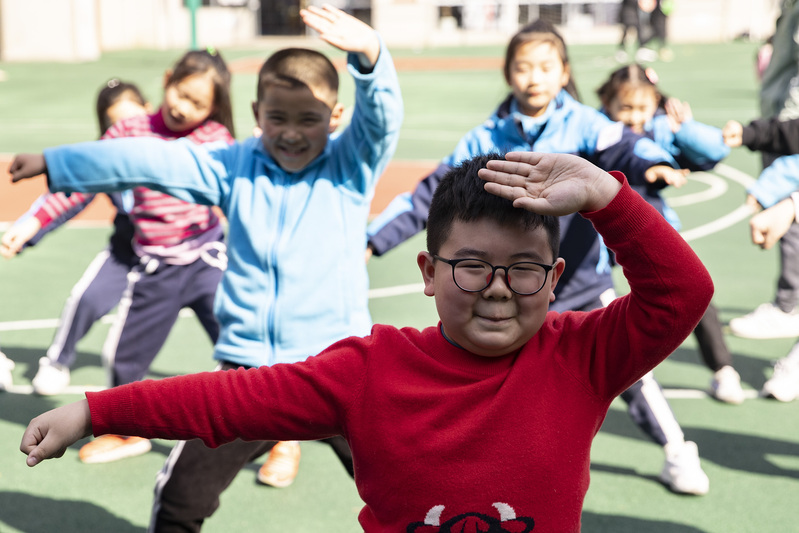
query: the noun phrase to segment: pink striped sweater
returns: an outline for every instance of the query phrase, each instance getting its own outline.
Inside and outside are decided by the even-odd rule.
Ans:
[[[223,228],[218,217],[210,207],[189,203],[165,194],[142,187],[135,187],[133,191],[133,206],[129,213],[135,229],[133,247],[138,255],[155,257],[169,264],[188,264],[198,259],[203,250],[223,237]],[[166,128],[160,110],[155,114],[123,120],[112,126],[102,139],[146,136],[172,140],[185,137],[198,144],[217,141],[233,142],[233,138],[224,126],[214,121],[209,120],[193,130],[177,133]],[[75,205],[90,201],[94,195],[87,193],[54,193],[46,196],[45,201],[34,214],[43,227]]]

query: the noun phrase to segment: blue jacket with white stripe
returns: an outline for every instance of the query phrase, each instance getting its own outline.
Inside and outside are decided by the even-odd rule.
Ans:
[[[618,170],[625,173],[632,187],[654,204],[661,201],[657,192],[662,186],[645,183],[644,171],[657,164],[676,166],[672,156],[649,139],[637,135],[620,123],[611,121],[599,111],[579,102],[563,90],[551,101],[543,117],[532,118],[520,114],[511,94],[483,124],[473,129],[461,139],[452,153],[444,158],[436,170],[421,181],[413,192],[400,195],[370,224],[368,230],[369,246],[378,257],[425,228],[431,199],[439,182],[449,169],[464,160],[479,154],[530,151],[573,154],[583,157],[605,170]],[[578,309],[597,299],[600,294],[613,286],[607,253],[592,225],[580,217],[571,215],[561,218],[561,255],[566,261],[566,269],[556,289],[557,300],[549,307],[553,310]]]

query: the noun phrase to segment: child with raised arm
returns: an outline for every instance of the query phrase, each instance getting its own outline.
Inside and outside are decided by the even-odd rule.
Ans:
[[[605,170],[619,170],[625,173],[634,189],[649,197],[655,197],[665,184],[684,181],[684,171],[670,167],[676,164],[669,153],[652,141],[613,121],[596,109],[579,102],[565,40],[550,23],[538,20],[522,28],[510,39],[505,54],[503,73],[511,92],[487,120],[467,133],[433,173],[424,178],[412,193],[398,196],[369,226],[369,249],[379,256],[425,228],[431,197],[441,177],[453,165],[466,158],[491,152],[524,151],[571,153],[583,157]],[[708,479],[701,467],[695,445],[686,445],[683,434],[654,378],[648,379],[649,386],[644,389],[639,382],[625,397],[632,420],[654,441],[661,445],[665,456],[661,479],[673,492],[702,494],[708,491]],[[560,218],[562,241],[561,253],[568,265],[556,290],[555,311],[580,310],[599,305],[606,295],[614,294],[609,256],[593,226],[580,217],[569,215]]]
[[[653,69],[634,63],[614,70],[597,91],[604,113],[613,120],[622,122],[636,132],[652,139],[671,154],[683,170],[690,171],[710,170],[729,153],[730,149],[725,143],[720,129],[695,121],[689,104],[664,95],[658,86],[657,76]],[[745,394],[741,386],[740,376],[733,366],[732,356],[725,342],[717,308],[712,303],[694,332],[703,362],[713,372],[708,393],[718,400],[732,404],[740,404],[745,400]],[[678,231],[681,226],[679,218],[657,191],[652,194],[643,194],[645,198],[666,217]]]
[[[799,233],[799,225],[788,223],[780,224],[778,232],[768,226],[778,219],[775,214],[787,211],[787,206],[797,199],[796,191],[799,187],[799,119],[780,120],[774,118],[755,120],[746,125],[730,120],[724,127],[725,142],[732,147],[745,146],[752,150],[760,150],[776,157],[761,173],[756,182],[747,189],[747,203],[757,210],[766,209],[753,216],[750,223],[753,241],[767,250],[779,242],[781,269],[773,302],[764,303],[747,315],[730,320],[730,328],[734,334],[745,337],[770,338],[776,330],[783,337],[799,335],[799,312],[792,306],[797,294],[789,288],[795,285],[791,281],[798,274],[796,237]],[[761,387],[761,396],[774,398],[785,403],[799,397],[799,349],[794,349],[788,356],[777,361],[772,375]]]
[[[371,326],[367,297],[368,277],[363,259],[367,218],[374,188],[397,144],[403,111],[399,85],[390,54],[373,28],[333,7],[302,9],[302,19],[326,41],[348,53],[348,69],[356,84],[355,106],[350,124],[341,133],[333,134],[342,119],[343,106],[338,102],[338,76],[332,63],[318,51],[296,48],[282,49],[268,58],[260,71],[254,113],[263,134],[232,145],[196,146],[180,141],[168,142],[152,139],[126,139],[74,145],[45,151],[46,166],[39,156],[19,156],[11,168],[16,180],[46,170],[52,190],[110,190],[142,184],[192,201],[219,205],[228,217],[228,267],[219,286],[215,307],[221,330],[213,355],[222,368],[253,367],[303,360],[344,337],[367,334]],[[154,531],[197,530],[219,505],[219,496],[243,466],[267,451],[272,443],[240,441],[213,451],[197,440],[177,444],[157,480],[152,527]],[[340,438],[330,441],[351,474],[352,466],[346,443]]]
[[[700,260],[670,225],[629,186],[621,173],[609,174],[581,158],[564,154],[509,153],[504,161],[481,155],[454,167],[440,182],[430,208],[426,250],[416,256],[428,296],[434,297],[441,322],[423,330],[376,325],[369,336],[348,338],[303,362],[248,370],[206,373],[139,383],[99,393],[33,419],[21,441],[29,466],[62,454],[71,443],[93,432],[122,431],[167,438],[203,438],[211,447],[237,439],[289,438],[316,439],[342,433],[352,447],[358,490],[365,503],[358,519],[365,532],[461,530],[468,524],[518,531],[579,532],[582,502],[588,488],[591,444],[613,399],[671,353],[692,330],[712,297],[712,282]],[[557,216],[576,212],[591,221],[622,264],[632,292],[593,312],[546,312],[565,264],[558,256],[559,230]]]

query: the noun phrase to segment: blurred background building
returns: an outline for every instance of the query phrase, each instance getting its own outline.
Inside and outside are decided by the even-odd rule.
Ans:
[[[299,17],[300,8],[323,0],[0,0],[0,61],[56,60],[61,61],[91,61],[104,52],[140,48],[160,49],[185,48],[193,44],[222,48],[247,44],[265,36],[300,36],[306,31]],[[504,43],[520,25],[540,17],[557,24],[569,43],[590,42],[618,42],[620,29],[617,23],[620,0],[596,0],[591,2],[523,0],[330,0],[332,4],[350,11],[376,28],[390,46],[423,48],[432,46]],[[759,41],[772,34],[779,9],[779,0],[673,0],[673,12],[669,18],[668,31],[670,42],[722,42],[745,36]]]

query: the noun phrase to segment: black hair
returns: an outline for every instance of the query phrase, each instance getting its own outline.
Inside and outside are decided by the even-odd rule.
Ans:
[[[174,67],[166,83],[167,86],[177,83],[191,75],[208,73],[212,73],[212,81],[214,85],[214,94],[213,111],[209,118],[221,124],[227,128],[231,135],[235,137],[230,90],[231,76],[226,63],[218,51],[212,49],[208,50],[195,50],[185,53],[178,61]]]
[[[579,94],[577,90],[571,70],[566,43],[561,35],[551,23],[539,19],[521,28],[511,39],[506,49],[503,71],[506,82],[510,83],[510,67],[519,48],[530,42],[544,42],[549,43],[556,49],[565,68],[569,68],[569,80],[564,88],[575,100],[580,101]]]
[[[661,109],[665,109],[665,103],[667,99],[659,89],[656,83],[651,77],[653,71],[637,63],[633,63],[619,68],[613,72],[605,83],[597,89],[597,94],[603,107],[607,110],[610,104],[618,95],[622,87],[627,86],[630,88],[649,87],[653,89],[657,100],[657,107]]]
[[[101,137],[111,127],[111,123],[107,113],[108,109],[124,97],[136,102],[144,106],[146,101],[139,88],[134,84],[114,78],[107,82],[99,92],[96,99],[96,113]]]
[[[325,103],[332,109],[335,105],[338,97],[339,78],[337,72],[331,61],[323,54],[314,50],[302,48],[288,48],[277,51],[265,61],[259,72],[257,92],[256,98],[259,102],[263,97],[267,88],[271,85],[278,84],[294,89],[304,87],[322,92]]]
[[[470,222],[485,219],[492,220],[503,226],[521,227],[529,231],[541,227],[546,231],[554,259],[558,257],[560,237],[559,219],[555,216],[538,214],[524,209],[514,207],[511,201],[484,191],[485,182],[478,177],[478,170],[485,167],[489,160],[504,159],[501,155],[494,153],[471,158],[450,169],[442,178],[434,193],[429,211],[427,225],[427,249],[430,254],[437,255],[441,247],[449,236],[454,221]]]

